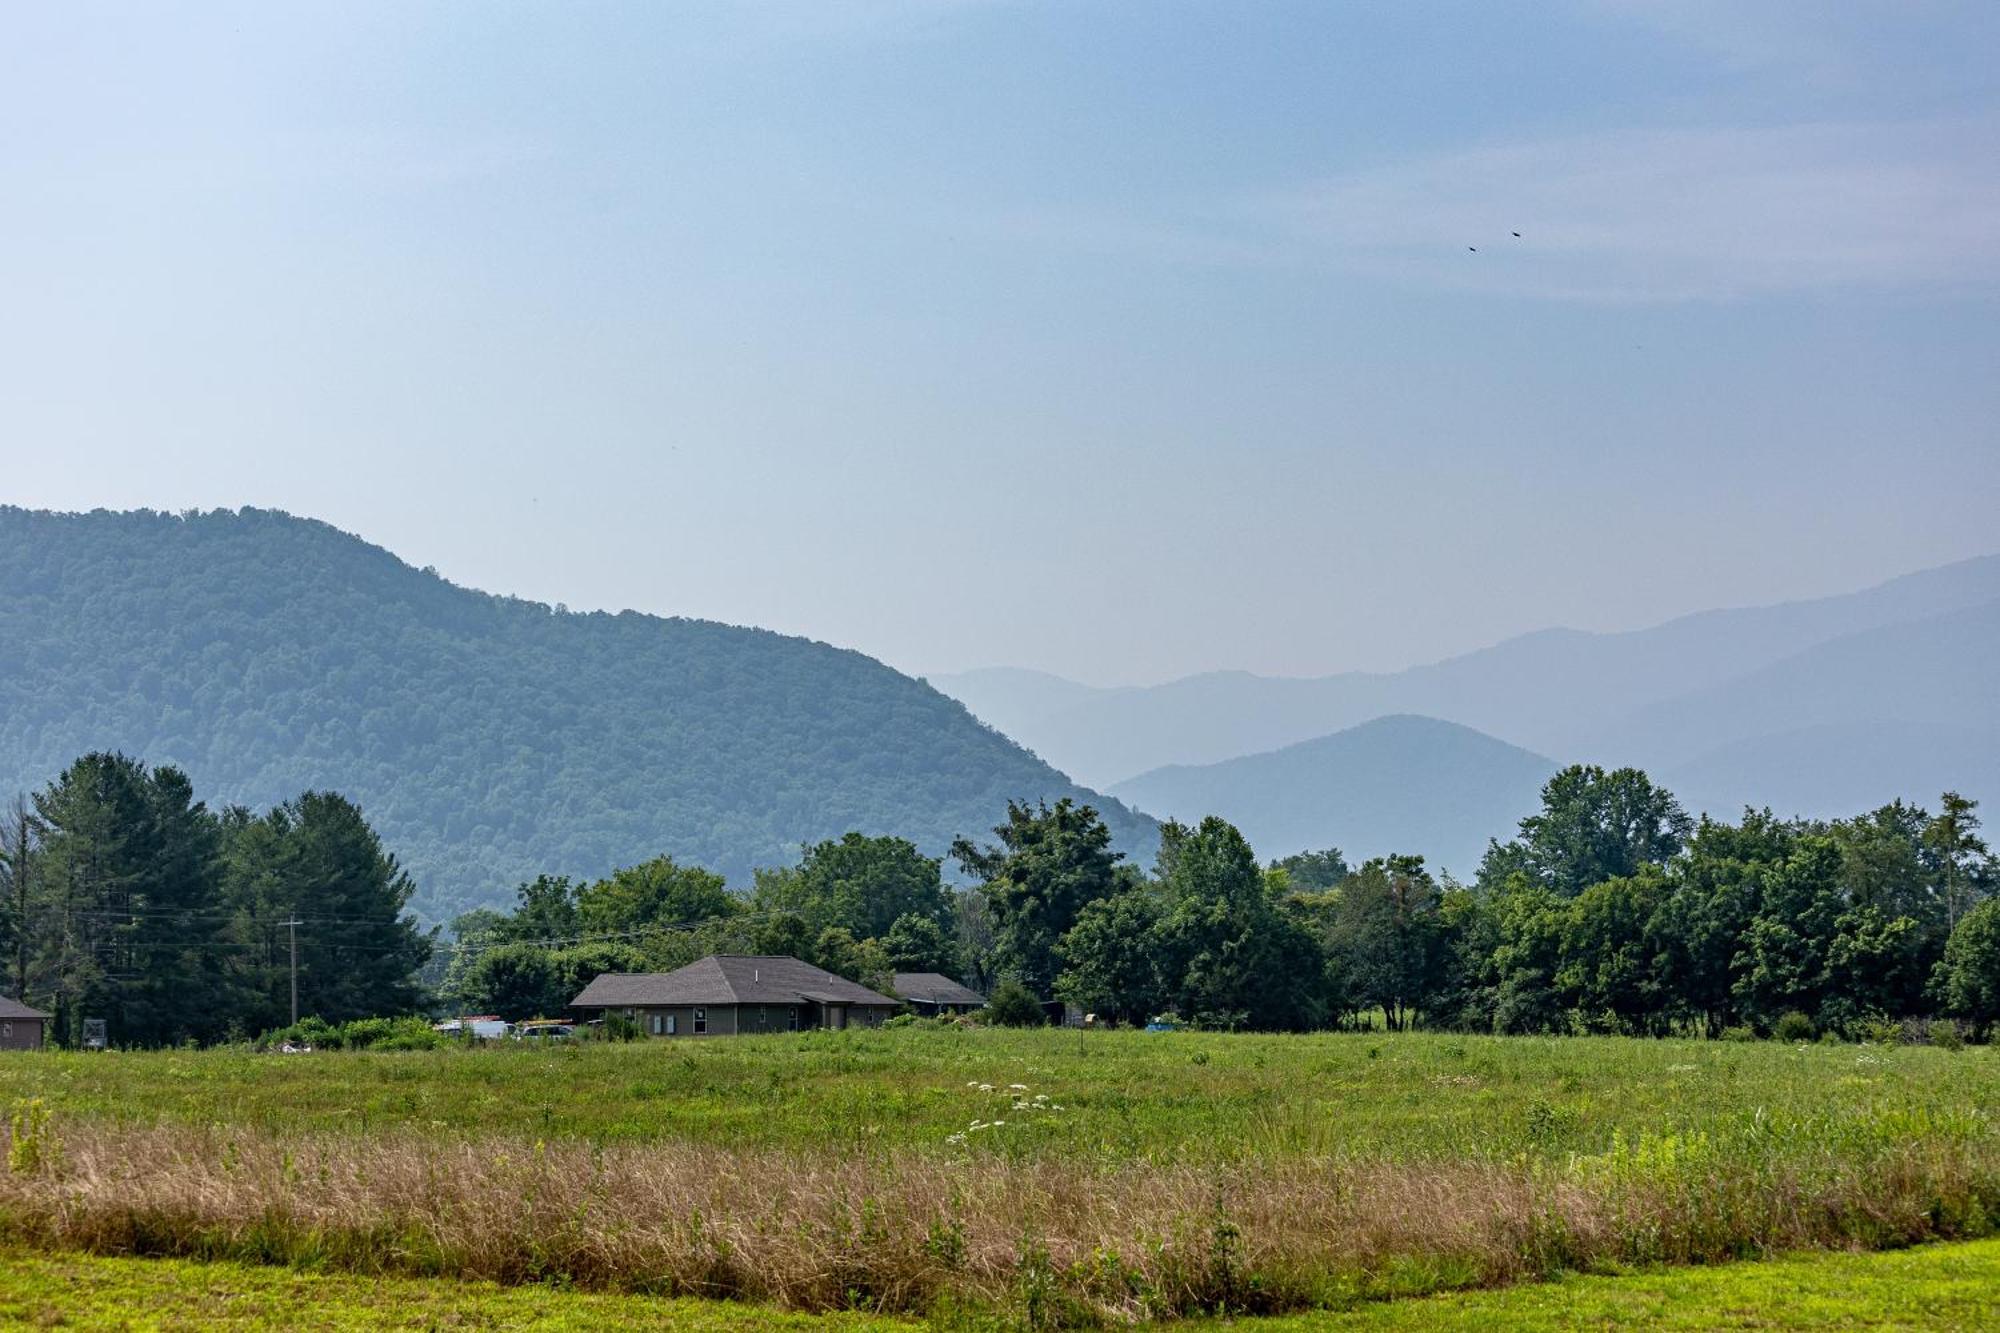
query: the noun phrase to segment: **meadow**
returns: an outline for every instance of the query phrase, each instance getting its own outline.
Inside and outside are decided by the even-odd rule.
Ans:
[[[916,1028],[726,1040],[285,1056],[234,1050],[14,1055],[0,1061],[0,1107],[14,1108],[0,1193],[0,1242],[34,1252],[161,1256],[686,1297],[732,1297],[778,1308],[973,1319],[985,1311],[1039,1326],[1205,1314],[1365,1309],[1371,1300],[1664,1264],[1709,1264],[1802,1249],[1866,1250],[1985,1235],[2000,1212],[2000,1060],[1992,1049],[1367,1034],[1261,1036]]]

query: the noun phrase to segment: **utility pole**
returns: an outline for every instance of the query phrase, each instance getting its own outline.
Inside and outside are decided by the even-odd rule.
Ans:
[[[294,916],[281,924],[288,928],[290,951],[290,1002],[291,1024],[295,1026],[299,1021],[298,1004],[298,962],[296,928],[302,923]]]

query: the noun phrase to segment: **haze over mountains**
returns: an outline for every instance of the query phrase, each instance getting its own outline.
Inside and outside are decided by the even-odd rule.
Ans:
[[[1149,687],[1097,688],[1010,668],[931,677],[933,683],[1065,771],[1168,816],[1196,792],[1218,812],[1250,821],[1290,784],[1309,784],[1310,792],[1282,798],[1302,812],[1316,801],[1325,814],[1317,827],[1288,816],[1258,848],[1273,855],[1330,840],[1367,780],[1352,764],[1390,764],[1401,787],[1443,790],[1453,765],[1478,762],[1476,753],[1448,760],[1435,746],[1396,756],[1397,731],[1364,731],[1318,749],[1284,749],[1386,717],[1414,715],[1452,722],[1556,763],[1582,760],[1644,766],[1677,790],[1692,809],[1734,814],[1744,803],[1768,804],[1784,813],[1840,814],[1899,796],[1930,800],[1944,787],[2000,797],[2000,557],[1990,556],[1911,574],[1853,594],[1769,606],[1705,612],[1621,634],[1552,629],[1407,671],[1290,679],[1220,671]],[[1365,854],[1392,849],[1383,839],[1399,828],[1384,809],[1349,851]],[[1463,845],[1463,835],[1438,831],[1432,856]],[[1418,777],[1425,756],[1439,767],[1427,778]]]
[[[184,768],[208,800],[264,806],[316,787],[354,797],[419,883],[418,909],[434,920],[474,905],[510,902],[515,883],[541,872],[591,876],[665,852],[744,882],[753,866],[791,864],[802,844],[853,830],[904,835],[935,855],[957,834],[985,834],[1010,800],[1078,796],[1100,807],[1124,850],[1149,858],[1157,829],[1151,820],[1081,788],[938,692],[858,652],[760,630],[626,612],[578,614],[462,588],[322,523],[274,512],[55,514],[0,507],[0,796],[39,788],[81,752],[109,748]]]
[[[1167,766],[1116,786],[1112,794],[1159,817],[1194,822],[1211,813],[1230,818],[1261,853],[1273,857],[1308,848],[1342,847],[1354,860],[1395,851],[1422,851],[1432,864],[1469,878],[1490,838],[1509,835],[1521,817],[1536,807],[1541,787],[1559,766],[1552,760],[1456,724],[1425,717],[1398,714],[1270,752],[1199,766]]]

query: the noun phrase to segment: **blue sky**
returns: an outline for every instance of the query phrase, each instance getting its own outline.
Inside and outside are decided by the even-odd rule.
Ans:
[[[272,505],[324,518],[471,585],[556,601],[761,624],[861,648],[914,672],[1011,662],[1112,683],[1228,666],[1295,674],[1407,664],[1553,623],[1615,629],[1698,608],[1827,592],[1992,549],[2000,484],[2000,8],[1989,4],[1026,4],[877,1],[847,5],[18,6],[0,43],[0,496],[53,508]]]

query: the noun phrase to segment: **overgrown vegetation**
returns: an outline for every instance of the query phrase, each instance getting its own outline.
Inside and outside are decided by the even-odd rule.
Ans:
[[[1037,1311],[1047,1321],[1314,1307],[1635,1264],[1732,1260],[1796,1247],[1875,1248],[1985,1233],[2000,1214],[2000,1071],[1989,1048],[1375,1035],[1258,1036],[915,1027],[678,1045],[650,1042],[277,1056],[235,1051],[26,1055],[0,1064],[4,1104],[42,1102],[36,1142],[60,1167],[10,1173],[0,1185],[0,1229],[17,1244],[555,1282],[672,1294],[735,1295],[808,1309]]]

